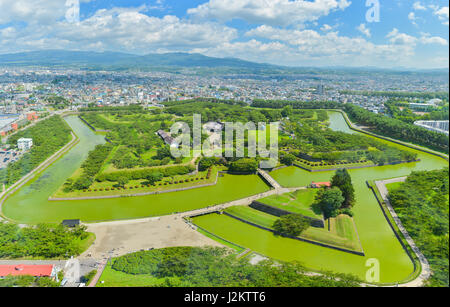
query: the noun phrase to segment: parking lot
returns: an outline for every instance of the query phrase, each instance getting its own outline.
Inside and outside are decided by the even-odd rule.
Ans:
[[[0,149],[0,169],[7,167],[8,164],[19,160],[23,154],[23,152],[18,150],[12,149]]]

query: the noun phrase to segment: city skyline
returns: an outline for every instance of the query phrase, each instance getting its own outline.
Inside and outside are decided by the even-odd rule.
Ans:
[[[232,0],[223,1],[209,0],[183,2],[170,0],[144,1],[140,0],[126,1],[81,0],[78,19],[77,0],[32,1],[27,0],[7,1],[0,2],[0,54],[53,49],[95,51],[116,51],[137,54],[177,52],[198,53],[215,57],[232,57],[255,62],[289,66],[360,66],[423,68],[448,68],[448,3],[444,1],[398,1],[394,2],[378,1],[366,1],[331,0],[299,1],[277,0],[273,1],[251,0],[240,1]]]

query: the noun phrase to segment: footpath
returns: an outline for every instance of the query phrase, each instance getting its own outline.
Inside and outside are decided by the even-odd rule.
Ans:
[[[429,264],[425,256],[421,252],[419,248],[418,248],[399,218],[391,204],[388,197],[388,191],[386,187],[387,184],[399,182],[404,182],[408,177],[402,177],[398,178],[381,181],[376,181],[375,183],[390,213],[402,234],[416,255],[420,262],[422,270],[420,275],[415,279],[407,283],[400,285],[402,287],[419,287],[423,286],[424,282],[431,276],[431,269]]]

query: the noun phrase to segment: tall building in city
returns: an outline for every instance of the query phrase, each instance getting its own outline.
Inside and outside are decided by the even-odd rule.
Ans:
[[[324,95],[324,86],[323,84],[319,84],[317,87],[317,94],[320,95]]]

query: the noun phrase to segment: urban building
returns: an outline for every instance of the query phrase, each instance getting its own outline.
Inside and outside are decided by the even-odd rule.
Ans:
[[[17,145],[20,150],[27,151],[31,149],[33,145],[33,140],[30,138],[22,138],[17,141]]]

